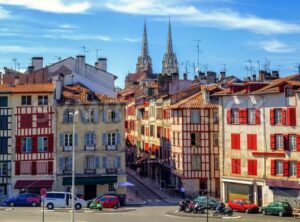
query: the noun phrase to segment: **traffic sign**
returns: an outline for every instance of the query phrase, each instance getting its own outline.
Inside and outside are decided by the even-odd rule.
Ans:
[[[42,188],[40,191],[40,195],[42,196],[46,196],[47,194],[47,189],[46,188]]]

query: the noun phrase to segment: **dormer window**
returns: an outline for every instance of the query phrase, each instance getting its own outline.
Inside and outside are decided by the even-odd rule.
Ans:
[[[287,86],[285,88],[285,96],[288,97],[293,97],[294,96],[294,92],[292,88],[293,87]]]
[[[93,101],[94,99],[94,93],[93,92],[89,92],[88,94],[87,92],[87,100],[89,101]]]

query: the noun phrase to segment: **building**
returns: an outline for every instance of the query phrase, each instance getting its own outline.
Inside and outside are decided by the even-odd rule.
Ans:
[[[222,198],[225,201],[240,197],[248,199],[262,206],[274,201],[285,200],[294,206],[298,206],[300,167],[298,150],[300,149],[299,122],[300,121],[298,113],[299,105],[300,74],[290,76],[266,82],[245,82],[232,84],[229,89],[216,93],[220,98],[219,116],[220,118],[220,165]]]
[[[71,184],[72,162],[72,150],[74,144],[76,152],[76,175],[75,182],[77,193],[83,194],[86,199],[94,198],[97,194],[115,191],[122,194],[126,194],[126,188],[115,185],[126,180],[125,167],[125,142],[124,138],[125,110],[125,102],[119,100],[93,91],[80,83],[65,85],[58,83],[56,88],[58,97],[56,97],[56,116],[57,120],[56,129],[56,168],[57,166],[55,189],[62,191],[70,188]],[[73,136],[72,129],[74,120],[76,129],[75,137],[73,142]],[[76,122],[74,115],[75,111],[79,111],[79,115]]]

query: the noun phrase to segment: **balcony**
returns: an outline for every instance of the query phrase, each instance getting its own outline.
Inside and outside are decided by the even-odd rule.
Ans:
[[[85,174],[96,174],[96,169],[85,169]]]
[[[117,168],[106,168],[106,174],[117,174],[118,172]]]
[[[64,175],[71,175],[72,174],[72,170],[70,169],[64,169],[63,172]]]
[[[106,145],[106,150],[109,151],[116,151],[117,149],[117,145]]]
[[[63,151],[67,152],[71,152],[73,148],[72,146],[64,146],[63,149]]]
[[[96,149],[96,145],[85,145],[84,150],[87,151],[95,151]]]

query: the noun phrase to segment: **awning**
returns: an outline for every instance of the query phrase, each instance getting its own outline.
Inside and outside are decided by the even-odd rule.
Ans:
[[[29,188],[52,188],[53,180],[18,180],[16,183],[14,188],[16,189]]]
[[[292,181],[276,180],[272,180],[268,179],[266,182],[266,183],[270,188],[271,190],[274,186],[274,188],[283,188],[294,189],[298,189],[298,190],[300,189],[300,185],[298,181]]]
[[[75,177],[75,185],[89,185],[106,184],[112,184],[117,182],[117,176],[102,176],[98,177]],[[64,177],[63,180],[63,185],[71,185],[72,183],[72,177]]]

